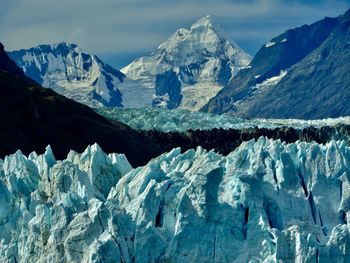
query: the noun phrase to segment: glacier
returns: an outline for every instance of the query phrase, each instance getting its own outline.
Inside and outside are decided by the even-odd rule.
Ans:
[[[39,155],[34,152],[26,157],[19,151],[0,160],[0,262],[251,262],[350,262],[349,216],[350,192],[350,149],[344,141],[332,141],[324,145],[313,143],[298,142],[290,144],[262,137],[242,144],[226,156],[199,147],[182,153],[180,147],[153,159],[146,166],[133,168],[123,154],[105,154],[97,144],[90,146],[81,154],[71,151],[65,160],[56,160],[52,149],[48,146],[44,154]]]
[[[284,127],[291,127],[297,129],[302,129],[312,127],[319,128],[327,126],[331,126],[350,125],[350,117],[344,117],[313,120],[289,119],[261,119],[257,118],[247,119],[231,116],[228,114],[223,114],[219,115],[202,112],[196,112],[180,109],[171,110],[156,108],[146,108],[140,109],[134,108],[124,109],[103,107],[95,110],[100,114],[109,119],[122,122],[137,130],[155,130],[163,132],[184,132],[190,130],[208,130],[221,128],[226,130],[231,129],[235,129],[239,130],[253,127],[272,129]],[[270,85],[282,78],[286,72],[281,72],[280,76],[272,78],[263,85],[255,88],[258,90]]]

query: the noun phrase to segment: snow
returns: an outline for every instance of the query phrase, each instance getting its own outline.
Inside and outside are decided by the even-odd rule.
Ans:
[[[113,94],[108,86],[106,76],[111,79],[114,86],[113,88],[115,91],[121,82],[117,76],[109,72],[106,65],[95,56],[86,53],[74,44],[62,43],[38,46],[30,49],[11,52],[8,54],[16,56],[21,54],[23,55],[15,60],[18,66],[22,68],[30,77],[36,77],[35,75],[31,76],[31,67],[36,68],[39,73],[42,80],[41,84],[45,87],[50,88],[67,97],[92,107],[99,107],[105,105],[105,102],[111,101]],[[92,96],[93,92],[101,96],[103,100],[98,100]]]
[[[124,155],[104,153],[98,145],[89,146],[81,155],[71,151],[66,160],[56,160],[49,146],[43,156],[33,153],[28,158],[20,152],[5,157],[0,173],[0,257],[3,262],[200,262],[348,262],[350,251],[347,245],[350,241],[348,218],[350,214],[348,205],[350,196],[349,168],[350,164],[350,148],[342,141],[332,141],[324,145],[300,142],[288,144],[262,137],[257,140],[245,142],[226,157],[211,151],[206,151],[199,147],[182,153],[179,147],[152,160],[145,166],[132,169]]]
[[[182,132],[190,129],[195,130],[209,130],[214,128],[233,129],[240,129],[252,127],[265,128],[273,129],[279,127],[292,127],[296,129],[303,129],[311,126],[319,128],[325,126],[334,126],[342,124],[350,125],[350,117],[342,117],[333,119],[311,120],[285,119],[243,119],[224,114],[220,115],[210,114],[202,112],[194,112],[181,109],[171,110],[151,108],[137,109],[126,109],[100,108],[97,112],[111,119],[126,123],[126,124],[135,129],[146,130],[173,131],[177,131]]]
[[[155,95],[155,82],[157,74],[162,74],[170,70],[176,72],[183,88],[193,86],[192,88],[199,87],[208,83],[215,83],[215,89],[209,92],[204,89],[197,90],[197,94],[204,92],[204,94],[198,94],[199,98],[207,97],[210,94],[216,95],[217,91],[216,87],[224,85],[219,83],[222,79],[221,73],[224,69],[230,76],[225,76],[225,81],[236,75],[239,70],[247,66],[251,62],[251,57],[244,52],[238,45],[231,41],[228,41],[218,26],[214,24],[210,16],[205,16],[194,23],[190,29],[179,28],[170,38],[160,45],[157,50],[152,53],[148,56],[142,57],[137,59],[122,69],[122,71],[127,77],[136,81],[142,85],[151,88]],[[196,101],[196,97],[191,98],[196,105],[201,105],[202,101]],[[222,67],[227,64],[231,72],[229,72]],[[189,104],[185,100],[184,105]]]
[[[205,83],[200,83],[193,85],[183,86],[182,89],[181,93],[183,96],[181,103],[178,109],[183,109],[193,111],[199,111],[202,107],[208,103],[210,99],[214,97],[219,91],[223,87],[214,83],[210,83],[212,82],[207,83],[203,82]]]
[[[262,92],[262,91],[275,86],[286,76],[287,72],[288,71],[281,71],[279,75],[277,76],[272,77],[265,80],[264,81],[253,86],[252,89],[255,90],[255,93]]]
[[[155,105],[153,98],[160,94],[156,93],[155,84],[157,76],[171,71],[175,72],[182,86],[182,92],[185,98],[181,103],[181,108],[197,110],[217,94],[218,90],[227,84],[237,73],[241,69],[249,65],[251,57],[247,54],[235,43],[227,38],[218,25],[214,24],[210,16],[205,16],[194,23],[190,29],[179,28],[170,38],[160,45],[157,50],[148,56],[138,58],[121,70],[127,77],[121,77],[110,71],[109,66],[105,64],[97,57],[86,53],[75,44],[63,43],[48,45],[42,45],[26,50],[15,51],[8,54],[16,59],[17,65],[22,68],[27,75],[37,80],[40,84],[76,101],[95,108],[104,106],[137,108],[142,107],[150,107]],[[164,99],[163,106],[167,108],[168,104]],[[169,104],[173,102],[169,100]]]
[[[270,42],[266,44],[265,47],[268,48],[273,46],[277,43],[274,42]]]
[[[122,101],[123,107],[128,108],[136,108],[151,107],[152,105],[154,90],[148,87],[128,78],[125,78],[123,82],[118,85],[118,88],[122,94]]]

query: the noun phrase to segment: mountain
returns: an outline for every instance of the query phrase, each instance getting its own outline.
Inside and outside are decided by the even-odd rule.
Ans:
[[[149,96],[148,103],[149,106],[163,107],[171,109],[176,108],[181,108],[193,110],[198,110],[224,86],[228,83],[231,78],[242,68],[246,67],[249,63],[251,59],[238,45],[227,40],[219,28],[213,22],[210,16],[205,16],[194,23],[189,30],[182,28],[178,30],[166,41],[159,46],[157,50],[147,56],[139,58],[121,70],[128,78],[135,80],[147,87],[153,96]]]
[[[9,59],[7,55],[2,51],[4,51],[4,47],[2,43],[0,43],[0,71],[4,72],[5,73],[20,77],[25,78],[25,76],[22,70],[18,68],[16,64],[13,60]]]
[[[97,142],[105,151],[125,153],[132,165],[137,166],[145,163],[166,150],[153,140],[149,139],[143,134],[132,129],[126,125],[116,121],[112,123],[101,116],[88,107],[66,98],[49,89],[43,88],[34,81],[24,76],[24,74],[7,55],[2,45],[0,45],[0,139],[0,158],[21,149],[24,154],[28,154],[33,151],[42,152],[49,143],[59,158],[65,158],[69,150],[82,151],[88,146]]]
[[[208,152],[199,147],[183,153],[177,148],[154,159],[143,167],[133,169],[123,154],[105,154],[98,145],[89,146],[82,154],[71,151],[65,160],[57,161],[50,146],[43,155],[31,154],[27,157],[19,151],[0,161],[0,231],[1,235],[0,256],[3,262],[87,262],[91,263],[106,262],[235,262],[350,262],[349,187],[350,148],[343,142],[331,142],[325,145],[299,142],[290,144],[262,137],[243,144],[226,157],[212,151]]]
[[[50,45],[41,45],[26,50],[24,49],[16,51],[8,52],[8,54],[24,72],[29,77],[33,79],[41,85],[45,87],[50,88],[63,95],[78,102],[94,107],[104,106],[117,107],[122,107],[122,95],[118,87],[123,81],[125,77],[121,72],[104,63],[96,56],[87,54],[76,45],[62,42],[62,43]]]
[[[289,30],[273,39],[259,50],[249,66],[238,73],[236,77],[211,100],[202,110],[207,112],[218,113],[229,112],[236,116],[244,117],[279,118],[298,118],[309,119],[335,117],[350,115],[348,104],[350,100],[350,76],[348,72],[350,65],[350,33],[349,29],[350,21],[350,10],[338,18],[326,18],[313,24]]]
[[[124,153],[133,166],[145,165],[150,159],[179,146],[184,150],[190,149],[202,145],[206,150],[214,149],[221,153],[226,154],[235,149],[244,141],[264,136],[290,142],[294,142],[298,140],[315,141],[323,143],[333,138],[342,139],[338,134],[350,134],[348,127],[343,125],[336,128],[323,127],[319,129],[311,128],[297,130],[290,127],[286,128],[260,129],[249,127],[235,130],[231,129],[225,131],[221,129],[214,129],[206,131],[196,131],[192,130],[186,131],[165,133],[160,131],[136,131],[112,117],[109,121],[96,113],[91,109],[56,93],[52,90],[43,88],[34,81],[28,78],[24,74],[7,55],[4,49],[0,49],[0,142],[0,158],[21,149],[22,153],[27,155],[34,151],[41,153],[45,151],[45,147],[50,144],[56,156],[61,159],[65,158],[70,150],[81,152],[88,146],[97,142],[105,152]]]

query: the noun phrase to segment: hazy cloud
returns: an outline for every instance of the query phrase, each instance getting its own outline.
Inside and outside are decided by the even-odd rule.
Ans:
[[[177,29],[181,27],[189,27],[195,20],[209,13],[220,24],[229,37],[250,53],[254,54],[260,46],[274,36],[288,29],[307,23],[311,23],[326,16],[338,16],[349,8],[350,0],[215,0],[91,0],[54,0],[2,0],[0,12],[0,40],[8,50],[31,47],[43,43],[53,43],[63,41],[76,43],[87,51],[99,55],[110,63],[118,67],[126,64],[138,55],[149,53],[165,40]]]

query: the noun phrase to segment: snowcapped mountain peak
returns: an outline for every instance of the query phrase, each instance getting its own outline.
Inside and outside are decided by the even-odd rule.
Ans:
[[[205,15],[207,16],[202,17],[195,22],[191,27],[191,29],[192,31],[197,29],[200,28],[212,29],[216,31],[218,29],[220,29],[220,27],[210,15]]]
[[[171,37],[159,46],[157,50],[153,52],[148,56],[139,58],[121,70],[126,76],[134,80],[139,81],[144,85],[154,90],[154,100],[150,102],[150,106],[173,108],[184,108],[194,110],[198,109],[219,91],[240,69],[245,67],[250,63],[251,57],[247,54],[236,44],[225,37],[220,28],[213,20],[210,16],[205,16],[196,21],[189,29],[181,28],[176,31]]]
[[[40,45],[26,50],[24,49],[7,53],[25,73],[44,87],[51,88],[57,92],[67,97],[87,105],[95,107],[104,106],[122,106],[121,100],[122,100],[120,92],[117,87],[123,80],[125,76],[120,72],[114,69],[100,60],[97,56],[86,53],[77,45],[73,43],[59,42],[60,43]]]
[[[70,48],[77,48],[81,49],[77,46],[78,45],[74,43],[70,43],[62,41],[61,42],[55,43],[50,45],[50,44],[48,45],[52,47],[52,49],[57,49],[65,47]],[[46,45],[41,45],[44,46]]]
[[[166,52],[170,55],[174,53],[174,57],[166,56],[166,61],[170,59],[176,63],[174,64],[187,64],[192,63],[192,60],[204,59],[206,53],[210,53],[215,56],[213,53],[221,53],[227,51],[231,45],[236,47],[239,49],[237,45],[231,41],[227,40],[222,31],[221,27],[217,25],[209,15],[201,18],[194,23],[189,30],[184,28],[179,29],[166,41],[160,45],[157,51],[151,54],[163,53]],[[226,50],[219,50],[224,49]]]
[[[43,44],[27,49],[22,49],[18,51],[26,51],[37,53],[40,52],[47,53],[51,52],[57,55],[60,54],[67,54],[74,51],[81,53],[85,53],[83,51],[77,44],[73,43],[63,42],[64,41],[56,43],[48,44]],[[17,51],[13,51],[16,52],[18,52]]]

